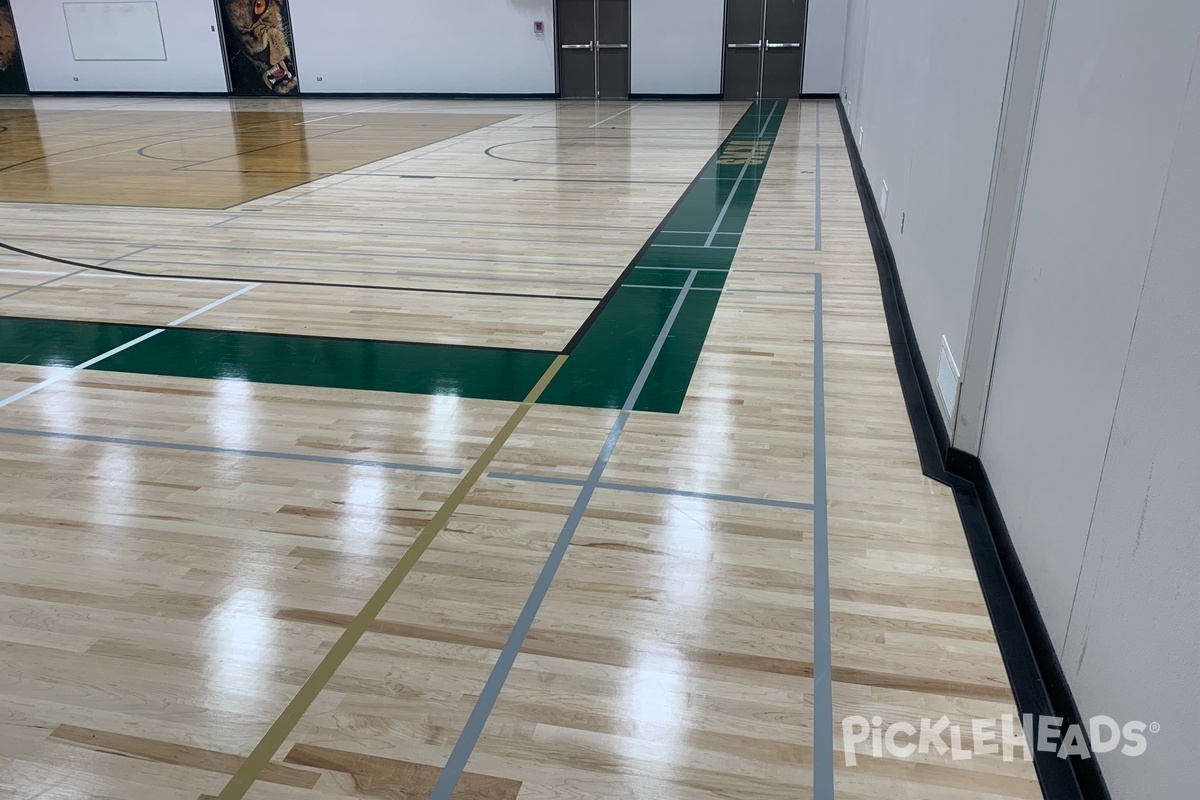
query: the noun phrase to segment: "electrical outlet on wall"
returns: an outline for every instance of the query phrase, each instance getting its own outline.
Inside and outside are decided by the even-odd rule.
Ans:
[[[889,191],[886,181],[882,181],[882,185],[880,201],[880,213],[882,218],[886,219]]]

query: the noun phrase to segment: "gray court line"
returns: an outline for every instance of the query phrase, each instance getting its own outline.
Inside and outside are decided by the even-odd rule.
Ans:
[[[606,481],[599,481],[597,488],[602,489],[659,495],[687,497],[750,505],[755,505],[805,510],[813,510],[813,504],[804,502],[772,499],[685,490]],[[586,480],[551,476],[498,472],[489,472],[488,477],[497,479],[571,486],[583,486]]]
[[[815,251],[822,251],[822,219],[821,196],[821,160],[820,143],[815,145],[815,168],[814,172],[815,188],[815,228],[814,247]]]
[[[457,475],[461,473],[460,469],[398,462],[368,460],[251,449],[227,448],[212,446],[83,434],[4,427],[0,427],[0,434],[58,439],[179,451],[262,458],[361,467],[371,467],[391,470],[423,472],[438,474]]]
[[[81,268],[72,272],[58,275],[36,284],[16,290],[4,295],[0,295],[0,302],[19,295],[48,285],[73,276],[78,275],[86,270],[86,268]]]
[[[531,627],[582,518],[635,405],[676,319],[697,273],[692,272],[672,307],[646,360],[591,469],[533,588],[486,682],[442,772],[430,795],[429,800],[450,800]]]
[[[767,117],[757,135],[760,138],[765,135],[766,128],[770,125],[771,118],[777,109],[779,101],[774,101],[770,112],[768,112]]]
[[[750,159],[746,160],[736,180],[706,239],[704,246],[710,247],[731,205],[736,193],[744,179],[750,165]],[[760,139],[764,134],[778,105],[778,101],[774,101],[772,108],[757,135],[755,139]]]
[[[813,800],[834,800],[833,710],[831,666],[830,574],[828,534],[827,469],[823,345],[823,300],[821,275],[816,275],[814,301],[814,457],[813,483],[814,513],[814,532],[813,541],[814,557],[813,598],[814,618],[813,649]]]
[[[709,247],[716,235],[730,207],[738,189],[742,182],[750,164],[749,158],[744,164],[728,196],[715,221],[713,226],[710,230],[704,246]]]

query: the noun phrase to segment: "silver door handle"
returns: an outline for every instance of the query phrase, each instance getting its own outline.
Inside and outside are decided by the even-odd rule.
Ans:
[[[768,40],[766,47],[769,49],[797,49],[801,48],[801,43],[772,43]]]
[[[582,49],[591,50],[593,46],[591,42],[586,44],[566,44],[560,45],[561,49]]]
[[[630,45],[626,44],[598,44],[598,48],[603,49],[628,49]]]
[[[761,41],[752,44],[748,43],[731,43],[726,46],[730,49],[761,49],[762,45]]]

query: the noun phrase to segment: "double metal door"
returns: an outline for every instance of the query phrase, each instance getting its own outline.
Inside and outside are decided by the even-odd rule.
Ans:
[[[806,0],[728,0],[726,12],[726,42],[724,80],[724,97],[729,98],[794,98],[799,96],[803,61]]]
[[[558,0],[557,9],[559,95],[564,98],[624,99],[629,95],[630,69],[629,65],[630,11],[629,0]]]

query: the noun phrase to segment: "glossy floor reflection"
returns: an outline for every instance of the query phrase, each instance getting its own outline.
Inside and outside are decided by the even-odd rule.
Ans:
[[[151,184],[129,206],[1,201],[0,241],[68,260],[130,268],[124,278],[0,250],[0,797],[310,800],[326,798],[806,798],[825,783],[841,798],[1039,798],[1029,763],[931,754],[843,761],[839,721],[850,714],[898,720],[995,718],[1014,711],[1002,663],[950,493],[922,476],[896,377],[871,252],[833,103],[804,101],[755,114],[752,134],[705,181],[705,166],[746,114],[749,104],[307,100],[233,103],[237,114],[278,115],[263,130],[330,115],[339,127],[406,116],[429,142],[319,169],[333,174],[228,208],[173,208]],[[141,134],[168,137],[230,116],[229,100],[36,99],[0,103],[39,122],[39,139],[59,147],[149,114]],[[601,339],[556,358],[699,175],[689,197],[602,313],[623,314],[589,328]],[[197,352],[222,357],[253,340],[262,373],[216,376],[191,369]],[[573,387],[608,369],[604,402],[576,403],[552,383],[532,406],[521,402],[536,383],[571,374]],[[457,389],[402,384],[404,370],[466,376]],[[196,179],[197,205],[241,185],[208,171]],[[405,566],[396,590],[372,610],[369,598]],[[215,142],[190,142],[177,154],[222,156]],[[671,396],[673,405],[643,411],[641,393]],[[606,349],[608,362],[579,367],[591,347]],[[469,360],[499,351],[519,353],[510,363]],[[435,140],[419,119],[449,119]],[[308,285],[252,286],[272,276]],[[62,160],[54,173],[92,178]],[[280,717],[313,687],[299,713]]]

